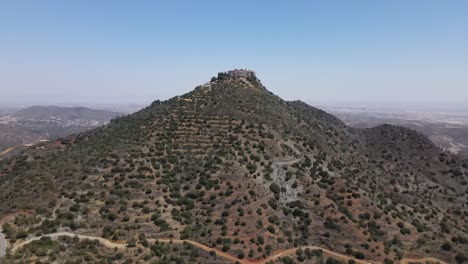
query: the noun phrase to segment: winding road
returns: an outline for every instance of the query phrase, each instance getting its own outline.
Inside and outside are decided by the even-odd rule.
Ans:
[[[325,254],[346,262],[351,259],[360,264],[372,264],[377,262],[372,262],[356,259],[352,257],[331,251],[327,249],[316,246],[306,246],[282,250],[265,259],[258,260],[240,259],[218,249],[207,246],[195,241],[190,240],[168,239],[148,239],[149,242],[153,243],[157,241],[164,243],[168,243],[181,244],[188,243],[201,250],[208,252],[212,251],[216,253],[216,255],[230,261],[237,262],[244,264],[264,264],[270,261],[275,260],[283,256],[295,254],[296,250],[299,249],[322,250]],[[58,232],[28,239],[22,242],[15,244],[12,249],[12,253],[13,253],[20,248],[32,242],[40,239],[43,237],[57,238],[63,236],[72,237],[76,237],[80,239],[97,240],[104,246],[108,248],[126,249],[128,245],[120,243],[116,243],[101,237],[82,235],[66,232]],[[427,258],[413,259],[406,258],[401,260],[400,264],[415,263],[426,263],[426,261],[431,261],[435,263],[446,264],[448,263],[430,257]]]

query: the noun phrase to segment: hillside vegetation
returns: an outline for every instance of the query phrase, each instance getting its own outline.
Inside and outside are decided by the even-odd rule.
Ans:
[[[463,262],[468,255],[468,185],[468,161],[440,150],[420,133],[401,127],[384,125],[369,129],[350,128],[333,116],[299,101],[287,102],[268,91],[251,71],[235,71],[219,74],[208,83],[197,87],[192,92],[163,102],[157,101],[135,114],[115,119],[109,124],[64,140],[32,148],[15,157],[0,163],[0,215],[7,216],[2,231],[13,244],[44,234],[67,231],[77,234],[97,236],[119,243],[127,243],[129,247],[120,251],[117,259],[104,248],[74,240],[41,240],[6,256],[8,261],[21,262],[31,260],[50,261],[67,257],[76,262],[167,263],[230,263],[189,246],[158,243],[156,239],[178,239],[194,241],[229,254],[239,259],[262,260],[282,250],[307,246],[318,246],[358,260],[381,263],[399,263],[402,258],[433,257],[450,263]],[[342,263],[317,252],[297,250],[296,254],[271,260],[278,263]]]

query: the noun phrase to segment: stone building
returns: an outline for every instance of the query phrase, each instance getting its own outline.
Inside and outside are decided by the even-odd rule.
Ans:
[[[233,77],[240,78],[238,77],[249,78],[256,78],[256,75],[254,71],[245,69],[234,69],[236,70],[231,70],[227,72],[227,75],[229,75]]]

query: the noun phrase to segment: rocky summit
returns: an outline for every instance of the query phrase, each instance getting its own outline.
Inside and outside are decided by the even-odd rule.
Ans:
[[[7,245],[5,260],[9,263],[51,262],[62,263],[393,263],[462,263],[468,261],[468,161],[441,150],[420,133],[402,127],[386,125],[365,129],[351,128],[332,115],[299,101],[286,102],[266,89],[252,70],[234,70],[219,74],[190,92],[166,101],[158,101],[134,114],[114,119],[107,125],[57,141],[36,145],[0,163],[0,221]]]

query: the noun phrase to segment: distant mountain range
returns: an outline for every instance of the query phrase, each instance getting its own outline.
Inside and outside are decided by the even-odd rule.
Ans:
[[[468,160],[442,150],[421,133],[401,126],[381,125],[370,128],[350,127],[336,117],[300,101],[287,102],[266,89],[253,71],[235,70],[221,73],[189,93],[164,101],[157,101],[136,113],[114,119],[107,125],[86,131],[59,141],[40,143],[0,162],[0,215],[4,215],[3,233],[10,246],[5,257],[7,262],[26,263],[33,261],[46,263],[62,260],[72,263],[337,263],[465,263],[468,259]]]

